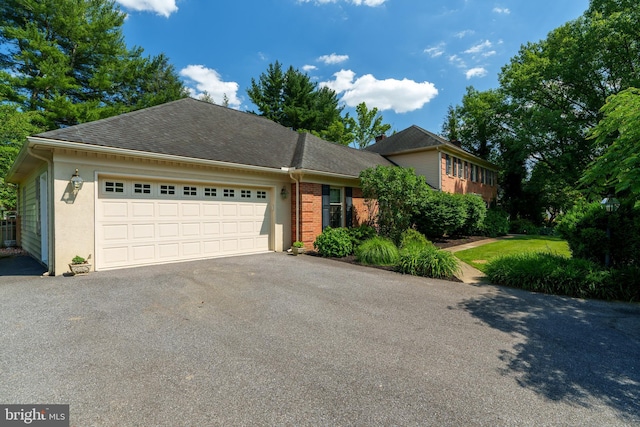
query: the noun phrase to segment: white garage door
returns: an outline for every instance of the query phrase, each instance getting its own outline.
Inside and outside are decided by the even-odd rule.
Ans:
[[[96,269],[103,269],[125,267],[269,251],[271,225],[269,203],[269,192],[265,189],[224,185],[217,185],[162,183],[139,180],[105,178],[100,180],[96,216]]]

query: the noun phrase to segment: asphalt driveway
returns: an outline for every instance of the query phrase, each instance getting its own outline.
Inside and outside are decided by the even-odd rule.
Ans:
[[[640,306],[554,297],[489,286],[479,286],[419,278],[312,257],[275,253],[96,273],[74,277],[43,277],[10,274],[0,277],[0,404],[70,403],[71,426],[352,425],[480,425],[489,426],[593,425],[604,426],[640,424]]]

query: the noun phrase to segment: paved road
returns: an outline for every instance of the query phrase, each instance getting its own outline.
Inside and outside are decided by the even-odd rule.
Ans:
[[[273,253],[258,255],[94,273],[79,277],[37,277],[22,275],[0,276],[0,403],[69,403],[72,426],[354,425],[519,426],[611,426],[640,424],[640,305],[575,300],[499,288],[424,279],[312,257]]]

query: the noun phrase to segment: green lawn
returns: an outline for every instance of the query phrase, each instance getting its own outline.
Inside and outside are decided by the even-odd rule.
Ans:
[[[496,257],[503,255],[507,255],[528,252],[550,252],[570,257],[570,253],[568,245],[566,241],[556,237],[544,236],[514,236],[497,242],[491,243],[474,248],[453,253],[455,256],[464,262],[482,271],[484,271],[487,262]]]

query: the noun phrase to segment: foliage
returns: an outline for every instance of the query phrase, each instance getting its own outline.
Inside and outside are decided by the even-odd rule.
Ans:
[[[556,229],[559,234],[568,241],[573,257],[586,259],[604,266],[607,252],[609,252],[611,265],[615,267],[621,267],[629,265],[636,265],[640,259],[640,208],[634,207],[632,203],[622,203],[617,212],[607,213],[597,201],[589,204],[579,204],[569,211],[560,219]],[[606,237],[608,228],[610,237]]]
[[[476,194],[469,193],[462,196],[462,200],[465,206],[466,212],[466,219],[462,227],[459,231],[459,234],[466,235],[477,235],[482,229],[483,224],[487,214],[487,207],[482,197]]]
[[[569,258],[555,254],[547,253],[522,253],[497,258],[490,262],[485,270],[488,278],[491,282],[500,285],[515,287],[531,291],[582,298],[593,298],[611,300],[637,301],[640,297],[640,281],[638,277],[640,270],[637,266],[629,267],[619,270],[604,270],[594,262],[577,258]]]
[[[72,0],[4,0],[0,5],[0,59],[0,95],[20,106],[21,111],[38,111],[47,119],[46,129],[72,125],[154,105],[186,96],[186,92],[177,74],[164,55],[145,57],[141,48],[127,49],[121,29],[126,15],[109,0],[78,1]]]
[[[399,259],[399,253],[398,249],[392,241],[386,238],[377,236],[370,239],[366,240],[355,249],[356,260],[361,263],[367,265],[373,265],[388,266],[395,265]]]
[[[42,130],[42,118],[37,112],[20,112],[17,106],[9,103],[0,104],[0,210],[15,210],[16,206],[16,195],[15,186],[9,183],[5,183],[4,178],[11,167],[26,137],[29,135],[37,133]]]
[[[372,238],[377,236],[377,232],[375,228],[367,224],[361,224],[360,226],[348,228],[348,231],[351,238],[352,244],[354,249],[358,247],[364,241]]]
[[[327,136],[339,144],[344,142],[345,125],[337,124],[342,121],[340,114],[343,108],[338,106],[338,98],[334,91],[325,87],[319,88],[317,83],[313,82],[308,75],[290,66],[285,73],[280,63],[276,61],[268,66],[267,71],[261,74],[257,81],[252,78],[250,87],[247,91],[249,97],[258,108],[259,114],[286,127],[301,131],[307,131],[323,137]]]
[[[347,115],[345,119],[349,131],[353,136],[353,141],[358,149],[365,149],[377,137],[384,134],[391,129],[391,125],[382,123],[383,118],[379,113],[376,107],[369,110],[363,101],[356,108],[357,120]]]
[[[346,228],[336,228],[326,227],[320,235],[319,234],[313,244],[315,248],[322,257],[344,257],[353,253],[353,246],[351,236]]]
[[[304,247],[304,243],[301,241],[295,241],[294,243],[293,241],[292,247],[297,248],[302,248]]]
[[[510,221],[509,226],[509,232],[516,234],[531,234],[535,235],[539,233],[538,232],[539,226],[535,224],[531,221],[527,219],[518,219],[520,218]]]
[[[423,177],[417,176],[412,168],[407,168],[380,166],[375,168],[370,168],[360,172],[360,179],[364,197],[369,200],[375,199],[378,208],[375,220],[380,236],[389,238],[397,244],[400,240],[400,236],[403,231],[411,227],[416,213],[422,200],[431,192]]]
[[[482,226],[482,233],[487,236],[492,237],[502,236],[507,234],[509,230],[509,225],[508,214],[503,210],[499,208],[492,208],[488,210]]]
[[[453,253],[437,249],[435,246],[429,245],[423,248],[412,247],[400,251],[400,258],[396,267],[396,271],[406,274],[443,279],[449,279],[454,277],[459,271],[459,264]]]
[[[606,188],[615,187],[616,192],[628,192],[636,197],[640,196],[640,132],[640,89],[630,88],[608,98],[608,99],[601,111],[605,116],[591,131],[591,137],[595,139],[596,146],[604,152],[587,169],[581,180],[582,183],[592,188],[601,188],[600,194],[604,193]]]
[[[420,249],[434,245],[422,234],[414,229],[407,229],[401,234],[400,243],[400,249]]]
[[[568,257],[571,255],[567,242],[557,237],[527,236],[514,236],[491,243],[484,244],[477,247],[455,252],[455,256],[466,263],[482,271],[486,271],[487,263],[498,257],[507,255],[516,254],[538,252],[545,252],[552,253]]]
[[[83,264],[87,261],[85,258],[78,255],[77,255],[72,258],[72,264]]]
[[[453,194],[433,191],[429,193],[428,197],[421,199],[419,210],[415,218],[415,222],[417,230],[429,237],[437,238],[446,235],[454,235],[460,233],[467,222],[468,211],[464,196],[459,194]]]

